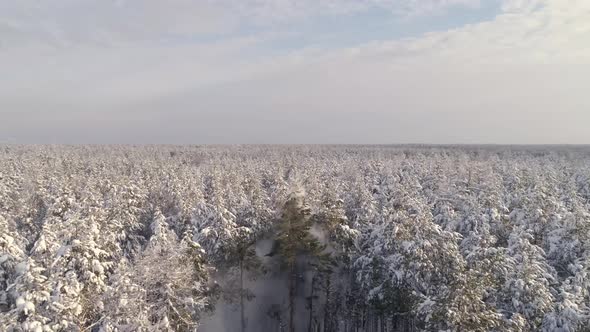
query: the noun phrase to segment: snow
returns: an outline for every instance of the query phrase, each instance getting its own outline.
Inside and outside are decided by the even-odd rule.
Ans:
[[[251,248],[255,253],[245,263],[243,286],[255,296],[245,301],[251,330],[272,330],[289,321],[286,307],[289,272],[284,269],[276,234],[289,200],[310,219],[303,241],[315,239],[323,246],[313,255],[303,250],[296,254],[296,317],[307,326],[309,316],[320,325],[327,316],[336,331],[365,319],[367,324],[384,324],[391,329],[395,321],[441,331],[492,330],[576,331],[590,324],[590,250],[590,149],[579,147],[522,147],[296,146],[202,147],[16,146],[0,153],[0,246],[0,300],[0,330],[56,331],[94,324],[101,331],[161,330],[174,325],[189,331],[202,324],[207,332],[207,317],[213,315],[229,331],[240,330],[233,322],[239,322],[238,256]],[[319,251],[334,261],[325,271],[320,269]]]
[[[15,267],[15,271],[17,275],[23,275],[28,269],[28,263],[25,261],[18,263]]]

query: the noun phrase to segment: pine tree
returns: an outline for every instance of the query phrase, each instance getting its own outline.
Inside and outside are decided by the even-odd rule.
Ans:
[[[536,330],[540,328],[543,320],[544,315],[552,311],[554,304],[554,298],[551,285],[554,279],[554,272],[548,264],[545,259],[543,250],[532,243],[533,235],[529,232],[517,228],[510,237],[509,244],[508,253],[514,262],[514,266],[504,287],[506,293],[509,310],[517,314],[511,320],[519,325],[522,316],[526,322],[526,328],[530,330]]]
[[[291,193],[286,201],[282,211],[282,216],[278,225],[278,232],[276,238],[277,253],[281,260],[283,267],[288,274],[288,293],[289,301],[288,305],[289,313],[289,332],[295,332],[295,297],[297,273],[296,265],[298,257],[318,257],[325,248],[310,232],[312,224],[310,216],[311,211],[305,200],[305,195],[302,190],[298,190]]]

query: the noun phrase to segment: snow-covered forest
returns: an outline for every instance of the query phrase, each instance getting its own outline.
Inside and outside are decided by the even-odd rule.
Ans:
[[[7,146],[0,146],[0,331],[309,331],[316,332],[459,331],[588,331],[590,298],[590,147],[408,146]]]

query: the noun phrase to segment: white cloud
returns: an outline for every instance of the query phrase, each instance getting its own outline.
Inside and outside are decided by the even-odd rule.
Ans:
[[[509,64],[513,63],[530,64],[567,64],[571,63],[586,64],[590,61],[590,21],[586,18],[590,17],[590,2],[584,0],[563,2],[559,0],[543,1],[543,6],[536,6],[537,10],[531,12],[528,5],[519,6],[512,4],[508,12],[504,12],[491,21],[467,26],[448,31],[433,32],[421,37],[400,41],[382,42],[371,44],[365,48],[368,54],[392,58],[393,62],[401,60],[398,64],[407,65],[410,61],[430,64],[443,62],[463,66],[479,66],[493,64]],[[507,4],[521,1],[511,0]]]
[[[373,8],[380,8],[398,16],[424,15],[441,12],[449,8],[460,6],[477,7],[480,0],[280,0],[72,0],[50,1],[22,0],[10,0],[0,2],[0,47],[5,48],[39,43],[62,47],[67,47],[78,44],[93,44],[104,45],[142,41],[156,41],[173,37],[194,37],[224,34],[239,31],[240,27],[248,26],[271,27],[278,23],[285,23],[325,15],[337,15],[358,13]]]
[[[66,47],[78,44],[93,44],[104,45],[160,39],[169,35],[183,35],[187,36],[226,32],[232,30],[237,22],[224,9],[205,1],[171,0],[164,1],[154,0],[79,0],[45,1],[24,0],[14,1],[0,1],[0,40],[4,40],[4,48],[26,44],[47,44],[55,46]]]
[[[223,119],[209,115],[214,112],[239,119],[256,133],[236,131],[227,142],[242,142],[244,137],[255,137],[254,141],[279,142],[281,133],[288,130],[279,119],[297,123],[296,114],[309,119],[306,142],[404,142],[589,143],[590,139],[585,123],[590,123],[590,102],[585,91],[590,71],[590,2],[583,0],[505,0],[502,12],[492,20],[447,31],[435,31],[415,38],[377,41],[342,49],[301,49],[282,54],[267,54],[263,46],[266,40],[280,37],[267,32],[244,38],[222,39],[216,42],[166,45],[143,41],[138,36],[150,33],[128,34],[125,40],[136,40],[101,46],[85,44],[63,48],[41,47],[34,44],[0,50],[0,111],[27,110],[35,114],[52,111],[55,115],[42,117],[45,125],[63,126],[64,117],[78,114],[68,123],[93,119],[92,125],[110,128],[103,118],[115,118],[112,112],[137,111],[132,115],[117,117],[123,127],[145,111],[146,117],[137,129],[143,135],[168,120],[173,124],[168,137],[176,137],[174,142],[184,142],[178,134],[192,122],[203,134],[222,125]],[[269,16],[300,17],[319,12],[363,10],[361,6],[330,8],[336,2],[325,0],[316,3],[315,8],[300,8],[295,1],[272,2],[260,0],[250,9],[236,7],[243,17],[254,20]],[[473,6],[477,3],[445,1],[419,2],[407,0],[409,8],[413,2],[429,10],[460,4]],[[13,114],[0,130],[13,137],[20,137],[13,124],[27,117]],[[193,33],[210,29],[197,25],[176,29]],[[4,28],[23,29],[5,19]],[[158,20],[141,15],[140,22]],[[210,124],[199,126],[199,119]],[[168,25],[161,22],[157,31]],[[265,126],[277,126],[274,131]],[[378,119],[372,122],[371,113]],[[366,119],[358,114],[367,113]],[[379,5],[389,5],[384,0]]]
[[[525,13],[533,11],[538,9],[542,6],[546,4],[546,1],[542,0],[504,0],[502,4],[502,10],[507,13],[514,12],[521,13]]]
[[[252,21],[261,24],[275,23],[292,19],[304,18],[312,16],[327,15],[339,15],[365,11],[371,8],[379,8],[390,12],[395,15],[404,16],[426,15],[443,12],[448,9],[454,7],[470,7],[472,8],[480,6],[480,0],[359,0],[257,0],[253,1],[233,0],[228,1],[233,3],[230,7],[237,8],[237,12],[240,16],[248,21]]]

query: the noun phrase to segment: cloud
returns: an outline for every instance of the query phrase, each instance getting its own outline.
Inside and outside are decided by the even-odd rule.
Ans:
[[[585,124],[590,122],[590,102],[585,91],[590,71],[590,2],[583,0],[507,0],[502,3],[502,12],[491,20],[404,39],[370,41],[346,48],[302,48],[285,51],[272,50],[267,43],[282,38],[281,32],[270,26],[242,36],[228,35],[215,40],[174,43],[153,42],[151,34],[166,30],[164,23],[151,32],[131,29],[125,37],[108,37],[117,43],[84,43],[55,48],[32,43],[0,50],[0,113],[3,117],[0,132],[23,141],[55,140],[69,142],[86,139],[92,142],[239,143],[285,143],[334,142],[383,143],[406,142],[457,143],[590,143],[590,137]],[[232,7],[236,14],[226,22],[254,21],[270,15],[290,20],[326,13],[345,16],[363,9],[365,5],[394,7],[387,1],[342,2],[320,1],[308,8],[301,2],[260,0],[251,8]],[[477,2],[425,1],[397,2],[395,9],[405,13],[448,9],[452,6],[476,6]],[[222,28],[200,24],[175,28],[177,32],[193,34]],[[22,24],[4,19],[4,29],[22,29]],[[403,4],[421,3],[422,8],[404,9]],[[143,13],[137,22],[156,20]],[[113,36],[121,28],[108,26]],[[301,130],[290,133],[291,125]]]
[[[327,15],[349,15],[375,8],[388,11],[397,16],[424,15],[440,12],[456,6],[478,7],[479,0],[313,0],[147,0],[67,0],[59,1],[10,0],[0,2],[0,49],[37,43],[59,47],[67,47],[78,44],[107,45],[131,42],[171,40],[182,38],[196,38],[213,35],[220,36],[238,32],[242,27],[268,27]]]
[[[432,32],[420,37],[399,41],[378,42],[367,46],[364,52],[374,56],[379,55],[397,60],[404,59],[411,62],[433,63],[448,62],[463,66],[480,66],[489,64],[532,63],[544,64],[567,63],[587,64],[590,58],[590,45],[587,41],[590,36],[590,23],[587,19],[590,14],[590,1],[527,1],[510,0],[505,3],[506,11],[497,16],[494,20],[466,26],[448,31]],[[408,62],[404,61],[400,63],[407,66]],[[536,7],[534,11],[529,10]]]
[[[271,0],[243,1],[241,0],[231,0],[233,7],[237,8],[239,15],[249,21],[261,24],[275,23],[288,20],[305,18],[314,16],[331,15],[347,15],[368,10],[372,8],[376,8],[388,11],[397,16],[407,16],[426,15],[443,12],[448,9],[454,7],[470,7],[472,8],[480,6],[480,0],[423,0],[419,1],[411,0],[301,0],[285,0],[281,1]]]
[[[167,1],[147,0],[120,0],[116,1],[78,0],[48,1],[18,0],[20,1],[4,1],[0,3],[0,40],[4,41],[2,46],[6,48],[34,43],[63,47],[79,44],[93,44],[104,45],[160,39],[172,35],[202,35],[212,33],[223,33],[233,29],[236,22],[219,7],[205,1],[171,0]]]

